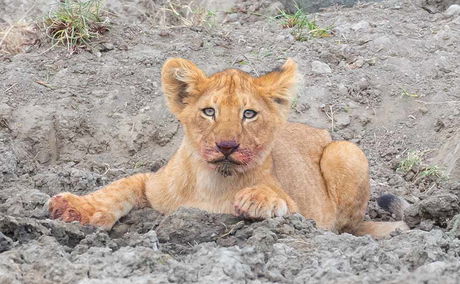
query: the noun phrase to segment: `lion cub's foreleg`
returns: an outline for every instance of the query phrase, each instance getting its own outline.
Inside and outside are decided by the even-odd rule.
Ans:
[[[95,192],[83,196],[79,196],[69,193],[62,193],[55,196],[49,200],[48,207],[52,219],[59,219],[66,222],[78,221],[83,224],[89,224],[100,227],[107,230],[111,229],[117,220],[128,213],[133,207],[142,207],[146,205],[145,194],[145,183],[150,174],[138,174],[133,176],[121,179]]]
[[[237,192],[235,196],[234,205],[235,211],[237,215],[247,218],[261,219],[273,217],[283,216],[299,211],[296,204],[280,187],[261,184],[254,186],[245,188]]]

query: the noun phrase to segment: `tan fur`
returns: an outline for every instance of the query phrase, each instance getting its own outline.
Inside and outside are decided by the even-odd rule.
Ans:
[[[68,193],[59,194],[50,200],[49,207],[52,218],[95,225],[110,229],[118,219],[135,207],[150,206],[168,215],[180,206],[195,207],[212,212],[234,214],[247,218],[259,219],[285,215],[297,212],[316,221],[319,227],[339,232],[347,232],[359,235],[369,234],[375,237],[383,237],[398,228],[403,229],[408,227],[402,222],[389,223],[363,222],[369,196],[368,164],[365,155],[356,145],[343,141],[332,142],[328,132],[305,125],[286,122],[297,74],[295,61],[289,60],[278,70],[259,77],[253,77],[242,71],[231,69],[220,72],[208,77],[189,60],[175,58],[167,60],[162,71],[162,86],[169,108],[183,124],[185,134],[181,146],[168,163],[156,173],[140,174],[119,180],[96,192],[83,196],[78,196]],[[219,147],[230,147],[237,147],[226,159]],[[257,111],[255,118],[243,118],[247,109]],[[216,111],[212,117],[204,113],[205,108],[212,108]]]

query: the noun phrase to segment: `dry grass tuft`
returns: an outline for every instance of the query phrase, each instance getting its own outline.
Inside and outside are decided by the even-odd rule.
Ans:
[[[215,13],[202,7],[193,1],[169,0],[165,1],[161,1],[158,3],[152,0],[147,7],[145,15],[154,27],[163,28],[192,27],[203,27],[210,28],[216,25],[216,18]]]
[[[57,4],[56,8],[51,11],[44,21],[44,25],[46,33],[51,39],[55,45],[60,44],[66,46],[71,54],[81,48],[91,48],[91,41],[108,31],[108,19],[103,16],[104,12],[102,9],[103,4],[101,0],[63,0]]]

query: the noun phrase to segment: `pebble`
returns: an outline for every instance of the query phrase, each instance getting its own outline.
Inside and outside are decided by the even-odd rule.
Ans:
[[[0,106],[0,116],[9,116],[11,113],[13,109],[11,107],[4,103],[1,103]]]
[[[334,117],[335,119],[335,123],[338,129],[341,129],[346,127],[351,124],[351,119],[349,115],[346,113],[339,113]]]
[[[451,37],[452,33],[452,32],[449,26],[448,25],[444,25],[441,30],[434,36],[435,39],[439,41],[442,40],[447,40]]]
[[[114,49],[115,47],[113,43],[108,42],[106,43],[101,43],[99,51],[102,52],[106,52]]]
[[[452,19],[452,23],[457,24],[455,25],[460,25],[460,16],[457,16],[453,21]]]
[[[358,81],[357,85],[360,91],[361,90],[365,90],[369,88],[369,82],[366,78],[362,78]]]
[[[332,73],[332,71],[328,64],[325,63],[320,61],[313,61],[311,64],[313,74],[314,73],[319,74],[323,74]]]
[[[364,65],[365,61],[364,58],[360,57],[356,60],[356,61],[349,65],[350,68],[352,69],[356,69],[360,68]]]
[[[239,20],[240,16],[240,15],[236,13],[231,13],[233,14],[228,14],[225,20],[223,21],[226,23],[233,22],[237,22]]]
[[[457,214],[457,215],[453,217],[451,221],[449,223],[449,234],[450,234],[454,237],[460,238],[460,214]]]
[[[438,119],[435,124],[434,127],[435,132],[438,132],[444,128],[445,128],[445,123],[440,119]]]
[[[422,107],[418,107],[420,108],[418,109],[420,113],[425,114],[428,112],[428,108],[425,106],[420,106]]]
[[[355,31],[364,31],[362,32],[369,31],[371,27],[371,25],[369,23],[369,22],[363,20],[353,25],[352,28]]]
[[[370,65],[370,66],[374,66],[376,64],[377,60],[377,58],[373,57],[372,58],[366,59],[366,63]]]
[[[283,34],[280,34],[276,36],[275,39],[276,42],[280,42],[284,41],[285,37]]]
[[[344,96],[348,94],[348,88],[343,84],[339,84],[337,88],[339,93],[339,94]]]
[[[449,17],[456,16],[460,15],[460,5],[456,4],[452,4],[445,12],[445,16]]]
[[[392,45],[393,47],[393,42],[386,36],[382,36],[373,40],[373,46],[376,51],[387,50],[391,49]]]
[[[12,247],[13,241],[2,233],[0,231],[0,253],[1,253],[8,250]]]
[[[239,69],[245,72],[250,73],[254,70],[250,67],[252,66],[246,65],[242,65]]]
[[[433,229],[434,225],[434,221],[432,220],[422,220],[420,223],[419,228],[420,230],[427,231],[431,231]]]
[[[280,14],[280,11],[284,11],[285,9],[284,5],[281,2],[277,1],[269,5],[264,11],[264,15],[267,16],[276,16]]]

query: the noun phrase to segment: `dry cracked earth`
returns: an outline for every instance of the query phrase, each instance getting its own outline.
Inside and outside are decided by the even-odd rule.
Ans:
[[[226,9],[216,13],[216,21],[208,25],[158,27],[152,19],[154,5],[165,5],[164,1],[107,1],[111,19],[110,29],[92,49],[69,54],[65,47],[53,47],[46,38],[17,55],[1,54],[0,67],[0,283],[269,283],[460,283],[460,28],[460,7],[451,8],[455,1],[390,1],[363,3],[350,7],[329,7],[311,15],[321,27],[331,27],[333,36],[299,41],[273,17],[278,8],[289,5],[281,1],[222,1],[232,8],[206,1],[207,8]],[[289,56],[298,62],[303,80],[292,108],[290,120],[330,129],[334,138],[353,141],[363,148],[370,160],[372,192],[367,219],[390,220],[394,218],[379,208],[374,200],[383,193],[392,193],[405,198],[411,205],[403,216],[413,230],[381,240],[323,231],[299,215],[256,222],[184,208],[167,217],[149,208],[130,212],[110,232],[49,219],[45,204],[51,195],[64,191],[86,194],[114,180],[134,173],[158,170],[177,148],[183,135],[179,122],[167,111],[160,89],[160,67],[168,57],[186,57],[210,73],[229,67],[238,68],[256,75],[280,65]],[[8,23],[19,18],[27,11],[25,20],[37,20],[49,11],[52,0],[0,0],[0,22]],[[418,153],[419,162],[404,171],[402,164],[410,161],[410,153]]]

